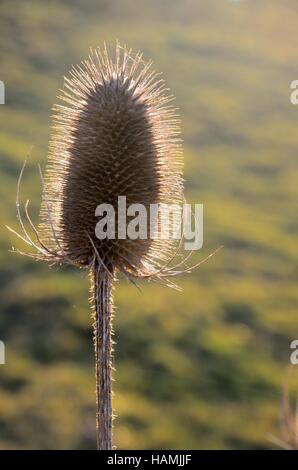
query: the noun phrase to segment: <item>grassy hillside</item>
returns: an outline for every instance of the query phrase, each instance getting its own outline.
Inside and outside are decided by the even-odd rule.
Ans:
[[[115,347],[115,444],[120,448],[194,448],[255,449],[272,447],[267,435],[279,433],[278,425],[281,388],[289,361],[289,341],[298,338],[297,242],[298,108],[290,103],[290,82],[298,77],[296,34],[298,18],[298,5],[292,0],[235,1],[221,0],[139,0],[11,1],[5,0],[0,3],[0,78],[6,84],[6,104],[0,107],[0,169],[1,223],[17,227],[14,204],[17,178],[26,153],[30,154],[22,189],[22,200],[30,199],[32,211],[37,217],[40,198],[40,187],[36,163],[45,166],[50,128],[50,110],[67,70],[86,56],[89,48],[106,42],[112,48],[117,40],[143,52],[146,58],[152,58],[176,96],[182,120],[185,145],[185,171],[187,200],[204,204],[204,247],[195,257],[200,260],[221,243],[225,249],[194,273],[181,279],[182,293],[141,283],[142,293],[120,278],[116,290]],[[9,253],[10,245],[25,247],[2,229],[0,241],[0,339],[6,343],[7,364],[0,367],[0,449],[95,448],[94,418],[95,406],[92,333],[88,302],[88,279],[71,269],[56,270]]]

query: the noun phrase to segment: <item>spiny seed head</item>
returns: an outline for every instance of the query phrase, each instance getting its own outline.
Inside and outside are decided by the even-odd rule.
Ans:
[[[151,63],[144,63],[140,53],[134,54],[117,45],[114,60],[109,59],[106,48],[93,50],[88,59],[73,68],[65,82],[60,99],[63,103],[55,106],[54,124],[49,149],[49,160],[46,173],[40,225],[44,239],[53,250],[58,245],[69,260],[81,266],[89,266],[96,254],[105,266],[117,268],[124,272],[138,275],[158,266],[158,261],[167,259],[173,248],[171,240],[155,239],[117,239],[117,223],[115,239],[99,240],[95,234],[95,226],[99,219],[95,215],[96,206],[103,203],[110,204],[114,207],[117,221],[118,196],[126,196],[127,206],[134,203],[144,204],[148,213],[150,204],[180,204],[183,197],[182,170],[182,154],[179,124],[163,82],[151,68]]]

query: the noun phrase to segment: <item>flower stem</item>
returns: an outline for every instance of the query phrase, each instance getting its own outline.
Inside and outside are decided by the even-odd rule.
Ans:
[[[112,277],[104,270],[98,269],[98,265],[95,265],[92,271],[93,282],[92,297],[94,297],[94,339],[96,372],[96,395],[97,411],[96,415],[97,437],[97,450],[112,450],[112,423],[113,419],[112,400],[111,382],[112,366],[112,288]]]

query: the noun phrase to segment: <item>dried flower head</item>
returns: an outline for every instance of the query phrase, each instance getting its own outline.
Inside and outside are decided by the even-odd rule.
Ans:
[[[110,59],[105,50],[96,49],[82,65],[73,67],[60,97],[63,103],[55,106],[55,121],[50,145],[49,160],[45,180],[45,195],[41,211],[41,232],[52,252],[57,250],[57,243],[67,259],[81,266],[89,266],[96,255],[108,269],[112,266],[125,272],[137,275],[147,274],[155,271],[159,260],[165,260],[172,250],[169,241],[151,238],[134,240],[118,238],[117,229],[115,239],[99,240],[95,235],[96,216],[95,209],[99,204],[106,203],[114,206],[117,219],[117,206],[118,196],[126,196],[127,205],[142,203],[148,210],[151,204],[163,203],[168,204],[181,203],[183,196],[181,143],[179,137],[180,131],[174,108],[169,104],[173,97],[168,96],[162,80],[157,80],[158,74],[151,70],[151,63],[144,63],[140,53],[133,56],[131,52],[117,46],[114,63]],[[49,206],[51,210],[55,239],[49,226]]]
[[[72,68],[59,98],[62,104],[55,105],[53,131],[49,146],[48,163],[45,178],[40,174],[43,186],[43,199],[40,212],[41,220],[38,230],[34,225],[29,214],[28,201],[25,205],[26,218],[34,234],[36,241],[28,234],[20,214],[19,190],[24,167],[20,174],[17,193],[17,214],[23,232],[22,236],[8,228],[37,251],[28,255],[54,263],[66,263],[88,268],[94,263],[111,273],[117,268],[130,278],[137,277],[164,280],[167,285],[174,286],[168,277],[190,272],[209,257],[190,268],[186,263],[191,257],[192,251],[174,266],[170,264],[180,250],[182,239],[178,247],[174,237],[164,238],[160,230],[153,237],[149,230],[147,238],[131,239],[118,237],[117,228],[114,239],[99,240],[94,233],[97,220],[95,213],[96,207],[103,203],[112,205],[118,218],[117,201],[119,196],[126,196],[126,205],[142,204],[150,215],[150,204],[159,204],[157,224],[159,228],[167,206],[173,208],[169,220],[169,230],[172,234],[180,223],[176,208],[183,202],[183,163],[179,121],[164,82],[152,68],[152,62],[143,62],[141,53],[135,54],[117,44],[114,61],[109,58],[106,47],[92,51],[88,59]]]

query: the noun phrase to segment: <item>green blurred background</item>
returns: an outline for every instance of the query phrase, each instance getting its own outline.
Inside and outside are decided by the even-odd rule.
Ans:
[[[141,283],[142,293],[121,278],[116,288],[114,403],[117,416],[115,423],[115,444],[118,448],[245,449],[273,448],[268,435],[279,433],[280,395],[290,356],[289,342],[298,337],[297,240],[297,184],[298,108],[290,103],[290,83],[298,77],[298,56],[297,41],[298,3],[294,0],[134,0],[78,0],[50,1],[2,0],[0,4],[0,78],[6,84],[6,104],[0,107],[1,222],[17,228],[14,204],[17,178],[24,158],[33,144],[22,188],[22,200],[30,199],[33,212],[37,218],[41,191],[36,163],[46,164],[51,108],[68,69],[87,55],[90,46],[106,44],[113,48],[117,40],[143,52],[146,59],[152,58],[156,69],[163,71],[167,83],[176,96],[182,120],[185,145],[186,199],[204,204],[204,247],[195,257],[199,261],[222,243],[226,246],[221,252],[191,275],[180,278],[181,293],[152,284]],[[72,269],[54,269],[8,252],[10,246],[25,247],[2,229],[1,236],[0,302],[0,339],[6,343],[6,365],[0,366],[0,449],[86,449],[95,447],[95,393],[92,333],[88,301],[88,278]]]

